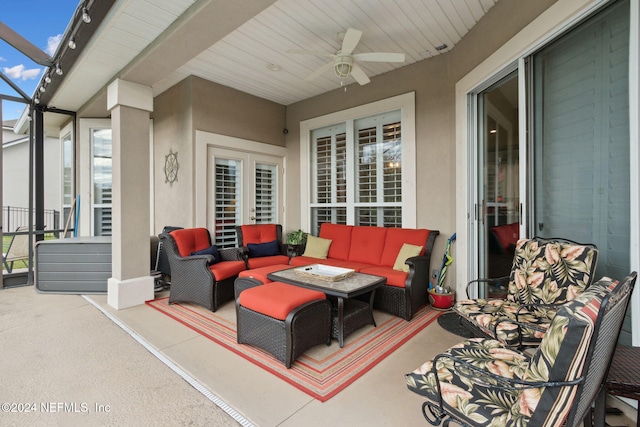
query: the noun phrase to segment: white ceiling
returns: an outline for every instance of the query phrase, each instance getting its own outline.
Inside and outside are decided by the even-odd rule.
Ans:
[[[249,2],[230,2],[226,0],[118,0],[94,37],[86,47],[74,69],[68,73],[49,106],[76,111],[97,92],[117,76],[151,86],[156,96],[188,76],[193,75],[263,98],[287,105],[340,87],[340,80],[331,69],[312,82],[304,78],[332,58],[285,53],[290,49],[316,50],[335,53],[341,44],[337,34],[351,27],[364,32],[354,52],[401,52],[407,54],[405,63],[359,63],[370,78],[451,50],[459,41],[498,0],[253,0]],[[269,71],[268,64],[280,65],[281,71]],[[448,46],[440,52],[435,48],[443,45]],[[346,84],[355,83],[349,77]]]

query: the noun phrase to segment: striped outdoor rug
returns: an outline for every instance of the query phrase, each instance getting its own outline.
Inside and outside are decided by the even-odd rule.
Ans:
[[[309,350],[298,358],[289,369],[269,354],[256,347],[238,344],[236,337],[235,309],[232,303],[226,304],[215,313],[195,305],[187,304],[168,304],[168,297],[146,302],[152,307],[208,338],[250,361],[320,401],[325,401],[334,396],[368,371],[378,363],[435,320],[442,313],[426,307],[419,311],[410,322],[398,317],[375,311],[377,327],[369,326],[362,328],[346,338],[344,347],[340,348],[336,340],[332,340],[331,346],[319,345]]]

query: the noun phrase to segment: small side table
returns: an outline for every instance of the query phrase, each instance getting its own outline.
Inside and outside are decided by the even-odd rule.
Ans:
[[[608,376],[605,382],[605,393],[628,398],[640,401],[640,347],[635,347],[618,345],[615,349]],[[640,417],[638,417],[636,425],[640,427]]]

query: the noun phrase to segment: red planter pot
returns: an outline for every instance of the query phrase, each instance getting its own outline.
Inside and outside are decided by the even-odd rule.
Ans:
[[[431,305],[434,309],[441,310],[448,310],[454,305],[455,301],[455,292],[445,293],[447,294],[437,293],[433,290],[429,290],[429,300]]]

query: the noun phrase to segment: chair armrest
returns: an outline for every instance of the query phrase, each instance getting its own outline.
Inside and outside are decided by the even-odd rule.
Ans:
[[[467,298],[470,298],[470,294],[469,292],[470,288],[474,285],[477,286],[481,283],[492,283],[496,284],[504,282],[508,282],[510,278],[510,276],[502,276],[504,277],[492,278],[488,278],[476,279],[469,282],[468,283],[466,289]],[[479,290],[479,288],[478,287],[476,290],[477,294]]]
[[[495,388],[510,391],[517,391],[525,389],[547,387],[555,387],[576,386],[584,382],[585,378],[583,375],[571,381],[531,381],[514,378],[505,377],[494,373],[469,363],[465,360],[447,353],[442,353],[433,358],[432,372],[438,384],[438,390],[440,390],[438,374],[438,359],[446,358],[453,362],[443,362],[444,365],[454,370],[461,376],[463,376],[473,383],[488,388]]]
[[[220,249],[219,251],[222,261],[246,261],[243,254],[244,254],[243,249],[245,250],[248,258],[248,249],[245,247],[239,247],[237,248],[228,248]]]

